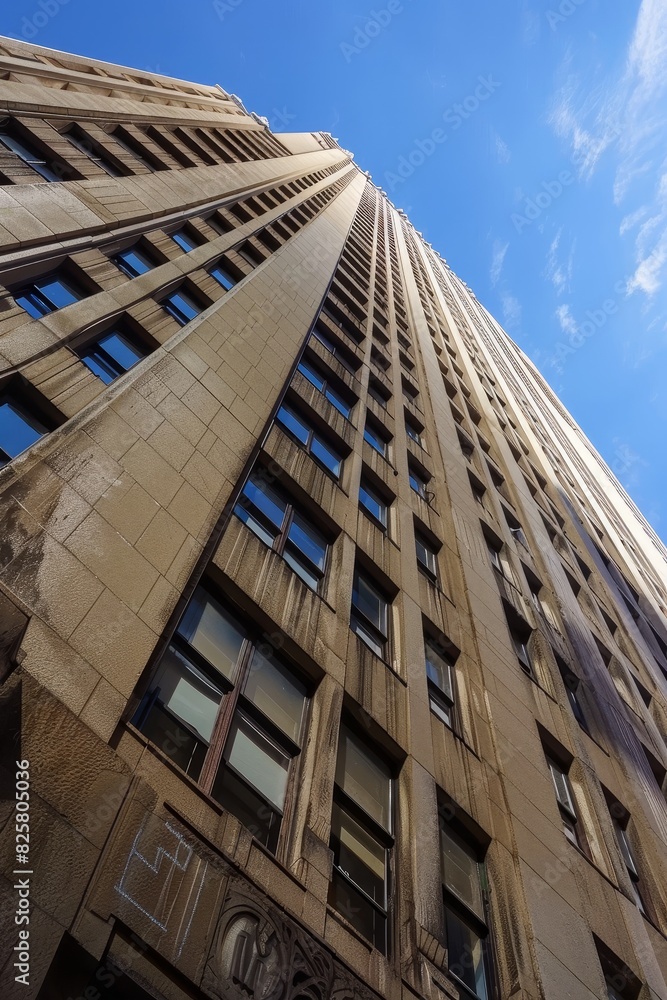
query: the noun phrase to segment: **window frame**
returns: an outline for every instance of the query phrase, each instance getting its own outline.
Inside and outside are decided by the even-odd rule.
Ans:
[[[75,349],[75,353],[92,374],[106,386],[111,384],[129,371],[151,354],[154,348],[139,337],[121,320],[97,334],[94,338],[88,340]],[[125,341],[130,350],[139,355],[134,362],[126,368],[113,354],[104,347],[102,342],[114,335]],[[106,368],[111,377],[107,380],[88,362],[87,357],[96,362],[100,369]]]
[[[396,781],[393,768],[367,739],[360,736],[351,720],[344,718],[340,726],[338,742],[334,783],[331,830],[329,844],[333,854],[332,876],[329,885],[329,905],[341,912],[332,900],[338,878],[353,891],[369,907],[373,915],[384,922],[379,927],[384,934],[379,946],[377,937],[370,938],[351,920],[349,915],[342,913],[360,935],[382,954],[389,956],[392,947],[393,889],[393,849],[395,845],[395,817]],[[352,819],[384,852],[384,906],[372,898],[336,860],[337,855],[334,817],[337,810]],[[387,827],[368,813],[358,801],[347,793],[338,780],[341,749],[344,734],[348,734],[366,753],[370,763],[379,764],[387,771]]]
[[[415,551],[418,570],[433,584],[439,585],[439,566],[438,555],[441,546],[436,547],[434,543],[430,541],[418,527],[415,527]],[[419,556],[420,548],[423,549],[427,556],[427,561],[422,561]],[[428,557],[431,557],[432,565],[429,564]]]
[[[359,508],[367,518],[384,532],[388,532],[389,528],[389,513],[392,501],[388,500],[373,483],[371,483],[368,476],[362,473],[359,485]],[[383,515],[378,517],[362,500],[362,491],[373,500],[375,500]]]
[[[309,515],[303,512],[302,506],[295,502],[282,483],[260,466],[256,466],[247,478],[234,506],[233,513],[268,546],[268,542],[244,520],[237,508],[244,510],[270,534],[276,527],[262,510],[252,500],[244,491],[251,481],[257,489],[259,482],[273,492],[285,505],[281,524],[276,533],[270,548],[285,561],[301,580],[316,593],[321,595],[324,589],[331,556],[332,543],[320,527],[313,523]],[[298,518],[305,522],[308,528],[320,536],[324,544],[323,564],[321,569],[296,544],[290,536],[291,530]],[[304,562],[306,572],[316,579],[316,586],[312,586],[307,579],[293,564],[289,557],[291,548],[296,549],[300,552],[300,560],[293,556],[294,562]]]
[[[199,292],[186,280],[180,284],[159,300],[159,304],[164,310],[169,315],[182,327],[186,326],[195,320],[209,307],[210,303],[204,304]],[[172,299],[179,294],[189,305],[197,310],[194,316],[188,317],[178,306],[173,304]]]
[[[363,433],[363,439],[371,448],[374,451],[387,461],[390,461],[390,453],[391,437],[386,429],[375,419],[367,412]],[[382,448],[378,447],[378,443],[382,445]]]
[[[423,636],[425,669],[430,711],[453,732],[458,733],[460,729],[458,712],[456,661],[459,654],[453,645],[447,640],[441,641],[431,629],[424,628]],[[430,661],[428,652],[429,646],[446,669],[449,681],[449,691],[445,690],[440,681],[433,675],[438,673],[438,667]],[[429,671],[429,664],[433,669]]]
[[[266,841],[262,839],[260,827],[249,827],[238,815],[237,820],[273,854],[278,854],[289,827],[284,821],[290,812],[293,792],[306,742],[314,685],[292,666],[291,662],[279,652],[269,651],[268,656],[303,692],[300,723],[294,739],[252,701],[246,693],[255,655],[266,657],[266,636],[247,622],[234,605],[212,587],[208,581],[202,581],[186,606],[162,654],[152,668],[142,696],[130,719],[130,724],[169,759],[172,765],[196,784],[227,811],[236,816],[232,809],[222,803],[216,793],[216,785],[223,774],[229,772],[245,785],[250,795],[264,801],[264,806],[278,817],[277,830],[270,825]],[[203,676],[220,696],[208,742],[170,707],[159,704],[159,687],[151,687],[162,675],[166,656],[175,649],[188,668],[178,667],[187,678],[186,670]],[[269,745],[273,745],[287,760],[284,790],[284,804],[282,810],[227,761],[226,755],[232,748],[231,741],[238,727],[238,718],[247,719]],[[181,632],[193,603],[198,595],[217,604],[241,640],[229,678]],[[180,765],[167,750],[165,741],[160,745],[144,730],[157,705],[175,727],[175,733],[167,733],[168,738],[182,730],[200,742],[205,748],[195,775]]]
[[[342,474],[345,457],[337,451],[321,433],[309,423],[308,419],[294,406],[290,400],[283,400],[276,414],[275,421],[281,429],[285,433],[305,450],[321,469],[336,482],[340,481]],[[302,441],[283,421],[280,416],[282,410],[286,410],[307,433],[306,441]],[[325,451],[338,460],[338,467],[336,472],[323,462],[313,450],[313,445],[316,441]]]
[[[411,490],[428,504],[428,485],[431,479],[426,479],[421,471],[417,470],[412,463],[408,461],[408,481]],[[412,481],[419,484],[419,489],[416,489]]]
[[[448,974],[465,995],[476,1000],[494,1000],[496,995],[494,954],[486,866],[483,856],[486,852],[459,820],[451,805],[446,804],[439,793],[438,816],[439,847],[441,870],[441,893],[443,909],[443,925],[446,943]],[[448,837],[468,854],[476,868],[481,913],[477,913],[447,881],[446,864],[443,848],[443,837]],[[454,920],[475,936],[479,942],[481,960],[479,968],[483,978],[484,993],[480,993],[454,971],[452,959],[451,927]],[[462,963],[460,958],[456,964]]]
[[[23,163],[47,182],[54,183],[77,178],[79,174],[75,171],[63,160],[55,155],[49,161],[40,148],[42,144],[26,129],[11,116],[5,116],[0,119],[0,144],[10,153],[16,156]],[[50,161],[59,169],[54,169],[48,165]],[[20,150],[14,147],[20,146]]]
[[[564,835],[569,842],[588,857],[589,855],[587,841],[578,811],[575,794],[569,775],[570,767],[557,760],[553,753],[545,748],[545,757],[552,782],[557,806],[561,819]],[[562,800],[556,774],[561,777],[566,794],[566,799]]]
[[[360,641],[384,662],[388,662],[391,654],[391,610],[392,602],[370,574],[362,567],[356,566],[354,572],[352,593],[351,597],[350,628]],[[383,623],[386,631],[382,632],[382,625],[378,626],[361,611],[355,601],[355,596],[358,592],[358,579],[362,579],[365,585],[380,601],[380,619]],[[377,649],[365,638],[363,632],[371,639],[375,638],[377,645]]]
[[[317,391],[321,393],[344,419],[350,420],[355,403],[348,403],[338,389],[332,387],[330,379],[321,370],[317,364],[313,362],[306,356],[302,356],[299,360],[296,369]]]
[[[158,260],[153,247],[140,238],[140,239],[129,245],[117,251],[109,257],[115,266],[130,279],[133,279],[149,272],[164,263],[164,260]],[[140,258],[144,258],[148,265],[144,271],[135,271],[133,267],[125,260],[123,255],[133,253]]]
[[[0,407],[8,405],[24,424],[36,432],[38,436],[15,454],[11,454],[0,445],[0,470],[4,468],[53,430],[53,426],[49,426],[49,423],[37,409],[28,405],[19,397],[18,393],[12,391],[11,386],[0,386]]]
[[[122,164],[98,141],[91,136],[77,123],[73,122],[59,132],[69,143],[109,176],[116,178],[130,175],[129,169]]]
[[[77,276],[72,274],[70,266],[66,263],[44,274],[35,276],[32,281],[23,283],[10,289],[10,293],[18,306],[24,310],[30,318],[38,320],[72,306],[93,294],[92,290],[79,281]],[[54,283],[58,282],[68,294],[74,296],[74,301],[66,303],[62,306],[58,306],[40,286]],[[20,302],[21,298],[30,303],[38,315],[35,315]]]

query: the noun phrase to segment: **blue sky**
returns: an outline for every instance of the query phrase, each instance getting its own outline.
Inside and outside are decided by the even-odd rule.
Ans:
[[[667,3],[663,0],[600,0],[319,0],[299,4],[293,0],[117,0],[92,4],[79,0],[16,0],[0,14],[0,32],[49,46],[205,83],[217,83],[239,95],[249,109],[267,117],[275,130],[330,130],[389,194],[537,364],[650,521],[667,538],[665,447],[667,350]]]

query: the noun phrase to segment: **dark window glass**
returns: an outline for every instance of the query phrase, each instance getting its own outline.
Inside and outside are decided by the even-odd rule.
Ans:
[[[389,602],[374,584],[363,574],[357,571],[354,578],[352,599],[351,628],[379,657],[386,658],[389,633]]]
[[[87,345],[78,353],[81,359],[93,373],[99,377],[105,384],[109,384],[132,367],[147,354],[146,350],[136,344],[129,336],[118,330],[113,330],[106,333],[92,344]]]
[[[123,176],[125,172],[112,159],[99,143],[95,142],[79,125],[73,125],[62,134],[69,142],[109,175],[115,177]]]
[[[392,782],[390,769],[379,756],[343,724],[341,728],[335,780],[330,846],[334,856],[334,863],[328,901],[365,937],[385,955],[388,949],[389,857],[392,846]]]
[[[359,492],[359,503],[366,513],[370,514],[371,518],[380,524],[383,528],[387,527],[388,506],[386,502],[378,492],[365,481],[362,479]]]
[[[236,515],[265,543],[282,555],[291,567],[312,589],[317,590],[324,575],[329,544],[324,537],[293,504],[279,486],[269,485],[268,476],[260,470],[251,474],[243,490],[241,498],[235,509]]]
[[[151,258],[148,252],[137,244],[118,253],[112,258],[115,264],[126,274],[132,278],[147,272],[157,266],[157,262]]]
[[[306,448],[315,460],[328,472],[337,479],[340,475],[343,459],[328,442],[307,423],[306,419],[284,403],[280,408],[276,417],[277,422],[293,437]]]
[[[413,467],[409,467],[409,482],[411,489],[424,499],[426,499],[427,493],[427,482]]]
[[[478,850],[461,831],[457,830],[440,814],[440,832],[443,892],[445,907],[448,965],[450,974],[467,988],[466,994],[484,1000],[489,1000],[488,949],[488,928],[486,922],[486,910],[482,887],[484,876],[484,866],[479,860]]]
[[[158,747],[234,815],[271,851],[276,851],[286,801],[287,789],[294,763],[299,756],[308,699],[305,686],[284,662],[267,650],[261,635],[256,643],[234,616],[201,585],[196,591],[167,650],[156,669],[149,688],[132,722]]]
[[[547,762],[554,786],[558,806],[565,835],[577,848],[583,848],[583,835],[579,821],[573,793],[567,769],[547,756]]]
[[[416,534],[415,539],[416,554],[419,567],[423,572],[433,580],[437,580],[437,554],[431,543],[426,541],[420,534]]]
[[[114,140],[127,152],[146,167],[147,170],[151,172],[162,169],[166,169],[166,165],[156,157],[137,139],[122,127],[117,127],[114,131],[110,133]]]
[[[344,417],[349,418],[351,411],[351,406],[341,397],[339,393],[332,389],[327,382],[325,377],[321,374],[308,362],[302,360],[297,367],[299,371],[317,390],[321,392]]]
[[[376,451],[386,459],[388,455],[388,442],[378,429],[371,423],[367,422],[364,431],[364,440]]]
[[[202,309],[192,296],[186,291],[182,289],[173,293],[161,302],[164,309],[183,326],[199,315]]]
[[[33,170],[48,181],[59,181],[64,179],[65,170],[56,162],[46,160],[44,156],[39,150],[36,144],[32,143],[28,135],[24,134],[10,123],[0,124],[0,142],[5,148],[14,153]]]
[[[82,299],[87,295],[71,278],[63,273],[54,273],[39,279],[27,286],[13,293],[16,302],[33,318],[40,318],[50,313]]]
[[[201,239],[197,239],[194,234],[194,233],[189,230],[180,230],[170,234],[173,241],[186,253],[191,251],[202,244]]]
[[[451,729],[454,725],[454,692],[453,665],[450,658],[435,640],[425,635],[424,641],[425,653],[425,661],[431,710]]]
[[[237,283],[221,266],[217,265],[212,268],[208,272],[221,286],[227,290],[229,290]]]
[[[0,467],[4,466],[12,459],[28,448],[48,432],[48,428],[25,406],[9,395],[0,395]]]

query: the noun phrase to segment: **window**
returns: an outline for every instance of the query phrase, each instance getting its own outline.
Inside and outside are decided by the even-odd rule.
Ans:
[[[354,577],[350,626],[356,634],[377,656],[386,659],[389,640],[389,601],[367,575],[357,570]]]
[[[534,677],[535,673],[531,656],[529,649],[529,643],[532,630],[528,624],[521,621],[518,616],[508,617],[508,626],[517,657],[522,668],[529,676]]]
[[[617,957],[601,940],[594,935],[594,941],[602,969],[608,1000],[637,1000],[642,986],[641,982],[628,966]]]
[[[109,175],[113,177],[125,176],[129,172],[122,167],[120,163],[111,157],[109,153],[77,124],[74,124],[61,133],[72,145],[85,155],[95,164]]]
[[[562,659],[559,655],[554,652],[555,659],[565,687],[568,700],[574,716],[579,726],[588,733],[589,729],[585,713],[582,706],[581,696],[580,692],[581,684],[580,680]]]
[[[28,131],[15,122],[6,119],[0,126],[0,144],[16,155],[30,168],[47,181],[60,181],[73,176],[73,172],[63,162],[58,160],[51,154],[48,160]]]
[[[114,129],[110,134],[119,145],[135,159],[142,163],[147,170],[151,172],[162,169],[167,169],[166,165],[149,151],[148,151],[143,143],[138,140],[125,129],[119,126]]]
[[[360,367],[360,364],[355,356],[341,345],[336,338],[331,335],[320,325],[316,324],[312,332],[313,339],[320,342],[347,370],[353,373]]]
[[[298,371],[319,391],[325,396],[328,400],[344,417],[349,418],[352,409],[351,405],[344,400],[340,393],[332,388],[327,379],[315,366],[308,361],[301,360],[298,365]]]
[[[405,425],[407,436],[419,446],[424,447],[422,436],[423,432],[423,427],[417,423],[414,419],[406,414],[405,417]]]
[[[308,700],[306,687],[283,660],[267,650],[266,640],[256,643],[238,619],[203,586],[199,586],[191,600],[132,720],[136,727],[252,832],[270,850],[275,853],[285,806],[287,787],[300,753]]]
[[[333,446],[328,443],[323,436],[312,428],[303,416],[287,404],[282,404],[276,416],[276,420],[282,428],[300,443],[316,462],[335,478],[339,478],[342,467],[343,459]]]
[[[490,561],[492,566],[499,574],[510,582],[513,582],[513,576],[510,567],[505,548],[501,540],[483,523],[482,527],[486,542]]]
[[[525,547],[527,547],[527,541],[520,522],[501,504],[504,516],[510,531],[514,539],[519,543]]]
[[[367,478],[362,477],[359,492],[359,504],[363,511],[375,522],[380,525],[383,529],[387,529],[388,519],[388,502],[376,488],[372,486]]]
[[[486,509],[485,500],[486,487],[483,484],[473,473],[468,470],[468,478],[475,501],[484,509]]]
[[[133,278],[145,273],[157,266],[158,262],[150,250],[146,248],[141,242],[119,252],[111,258],[113,261],[128,277]]]
[[[383,409],[387,408],[388,401],[392,394],[374,377],[369,378],[368,395],[376,401]]]
[[[455,683],[453,673],[453,668],[458,652],[448,640],[434,638],[431,634],[424,634],[425,663],[426,669],[430,709],[450,728],[454,728]]]
[[[486,877],[484,865],[480,858],[481,852],[468,833],[458,824],[447,820],[450,810],[441,809],[439,813],[442,881],[449,974],[466,988],[466,996],[490,1000],[489,969],[490,961],[485,891]]]
[[[87,292],[73,280],[63,267],[48,275],[37,279],[31,284],[12,292],[13,296],[16,302],[33,318],[40,318],[50,313],[65,307],[86,297]]]
[[[568,773],[568,768],[550,757],[547,752],[547,762],[554,786],[558,806],[565,835],[570,842],[579,849],[583,849],[584,839],[576,808],[575,801]]]
[[[144,347],[140,345],[124,328],[120,327],[108,331],[91,343],[87,344],[78,351],[79,357],[89,369],[107,385],[130,369],[150,352]]]
[[[462,452],[466,459],[471,460],[475,450],[473,442],[461,428],[457,428],[457,435]]]
[[[415,537],[415,544],[418,567],[431,581],[436,582],[438,577],[437,568],[437,549],[432,541],[428,539],[420,532],[416,530]]]
[[[169,234],[174,242],[186,253],[190,252],[199,246],[203,244],[204,240],[196,230],[190,226],[186,226],[181,229]]]
[[[180,285],[178,290],[162,300],[161,305],[180,325],[184,326],[201,313],[203,306],[199,304],[191,292]]]
[[[411,489],[423,499],[428,501],[428,478],[410,462],[408,469],[409,484]]]
[[[401,381],[403,395],[405,396],[408,402],[415,406],[419,390],[404,378],[402,378]]]
[[[608,806],[614,832],[629,878],[634,898],[640,912],[649,919],[651,919],[645,901],[646,891],[640,876],[640,871],[633,850],[629,826],[631,817],[627,810],[605,789],[603,789]]]
[[[21,401],[12,393],[0,390],[0,468],[4,467],[13,459],[51,430],[32,409]]]
[[[330,847],[333,853],[333,870],[328,902],[383,954],[388,953],[389,866],[392,846],[393,785],[390,768],[372,749],[344,724],[340,733],[335,780]]]
[[[364,432],[364,440],[379,454],[384,458],[388,460],[389,448],[389,440],[385,430],[368,416],[367,417]]]
[[[265,543],[281,555],[290,566],[312,589],[317,591],[325,571],[329,545],[325,538],[295,506],[279,486],[269,484],[276,478],[259,469],[252,473],[245,485],[240,499],[234,509],[234,513]]]
[[[208,273],[226,290],[230,290],[237,283],[235,278],[219,264],[209,269]]]

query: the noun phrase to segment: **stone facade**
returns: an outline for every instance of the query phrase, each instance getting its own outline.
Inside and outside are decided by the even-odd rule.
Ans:
[[[224,91],[0,38],[0,449],[0,769],[3,823],[0,964],[4,997],[253,1000],[475,1000],[667,1000],[667,710],[667,573],[664,547],[539,374],[458,278],[329,134],[277,134]],[[19,840],[16,790],[28,786],[30,840]]]

